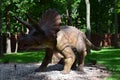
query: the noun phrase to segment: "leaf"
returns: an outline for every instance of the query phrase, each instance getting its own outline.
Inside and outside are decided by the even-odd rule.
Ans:
[[[13,0],[13,3],[18,3],[20,1],[18,0]]]
[[[21,4],[15,4],[19,9],[21,6]]]

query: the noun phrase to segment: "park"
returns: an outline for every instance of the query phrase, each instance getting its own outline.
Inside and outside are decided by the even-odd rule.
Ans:
[[[30,0],[25,0],[21,1],[17,0],[13,0],[7,1],[1,0],[0,3],[1,8],[0,9],[0,80],[119,80],[120,78],[119,73],[120,75],[120,21],[119,16],[120,18],[120,1],[118,0],[112,1],[114,0],[98,0],[94,1],[84,0],[86,1],[80,0],[43,0],[45,1],[37,0],[38,1]]]

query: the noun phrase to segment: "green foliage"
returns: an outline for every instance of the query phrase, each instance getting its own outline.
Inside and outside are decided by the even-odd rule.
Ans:
[[[95,1],[90,1],[91,3],[91,29],[93,33],[97,33],[101,34],[108,33],[114,33],[114,0],[93,0]]]
[[[15,16],[23,16],[21,17],[25,18],[25,13],[27,13],[27,12],[35,3],[34,4],[33,0],[21,0],[23,1],[17,0],[9,0],[5,1],[7,0],[2,0],[2,6],[1,4],[2,14],[2,22],[3,20],[2,27],[3,25],[2,29],[3,27],[2,32],[5,33],[6,31],[6,11],[7,13],[7,10],[10,15],[10,31],[11,33],[15,33],[16,31],[16,24],[18,27],[17,26],[18,29],[17,29],[19,33],[21,29],[18,28],[21,26],[17,25],[19,24],[15,22],[17,21],[12,17]]]
[[[102,64],[107,67],[107,68],[112,74],[112,76],[108,77],[108,80],[119,80],[120,78],[119,73],[120,75],[120,49],[109,48],[105,48],[100,51],[92,51],[92,54],[88,55],[87,58],[89,60],[97,60],[97,64]]]
[[[72,18],[74,19],[78,17],[79,13],[78,11],[79,5],[81,1],[82,0],[74,0],[74,1],[71,6],[72,6]]]
[[[117,12],[120,13],[120,0],[118,0],[117,7]]]
[[[11,24],[10,28],[11,28],[10,32],[13,33],[15,33],[16,28],[18,28],[17,31],[17,32],[21,32],[21,27],[22,25],[18,23],[16,23],[16,20],[14,20],[13,16],[18,16],[23,19],[26,20],[27,20],[25,13],[27,13],[34,18],[34,19],[39,20],[39,17],[40,19],[42,13],[46,10],[50,8],[54,8],[58,10],[62,16],[63,20],[62,21],[64,25],[66,24],[67,14],[66,16],[66,11],[67,9],[71,9],[72,22],[73,26],[75,26],[81,29],[86,29],[86,8],[85,1],[83,0],[50,0],[17,0],[2,0],[2,6],[1,4],[2,14],[3,14],[2,17],[3,24],[2,22],[3,27],[2,31],[5,32],[6,32],[6,18],[5,20],[6,14],[6,7],[10,6],[9,15],[10,13]],[[114,0],[90,0],[91,10],[91,27],[92,33],[102,34],[107,33],[113,33],[115,32],[114,25],[114,4]],[[119,14],[120,10],[120,0],[118,0],[117,7],[117,11]],[[17,25],[18,27],[16,27]]]

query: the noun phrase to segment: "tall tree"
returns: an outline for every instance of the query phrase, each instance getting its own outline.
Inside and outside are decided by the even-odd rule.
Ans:
[[[15,53],[17,53],[18,49],[18,32],[17,27],[16,25],[15,32],[16,30],[15,36],[16,42],[15,49]],[[18,21],[15,22],[18,23]]]
[[[10,13],[9,13],[11,5],[8,5],[5,10],[6,12],[6,27],[7,31],[6,44],[7,45],[6,48],[6,53],[9,53],[7,54],[11,53],[11,39],[10,26]]]
[[[90,4],[89,0],[85,0],[86,4],[86,19],[87,31],[87,36],[90,41],[90,36],[91,38],[90,34],[91,36],[91,32],[90,19]]]
[[[1,34],[2,26],[2,13],[1,8],[0,9],[0,56],[3,55],[3,51],[2,40],[2,32]],[[1,0],[0,1],[0,7],[1,7]]]
[[[117,12],[117,4],[118,0],[115,0],[114,6],[115,5],[114,7],[115,11],[114,9],[115,13],[114,12],[115,15],[115,36],[114,45],[117,49],[119,47],[118,40],[118,25]]]
[[[90,19],[90,4],[89,0],[85,0],[86,6],[86,19],[87,31],[87,36],[90,41],[91,36],[91,32]],[[90,49],[88,47],[87,52],[90,53]]]

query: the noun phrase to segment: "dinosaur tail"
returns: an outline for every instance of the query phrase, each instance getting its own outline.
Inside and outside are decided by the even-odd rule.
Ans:
[[[91,48],[89,49],[97,50],[101,50],[101,48],[96,46],[93,44],[86,38],[86,43],[87,47]]]

